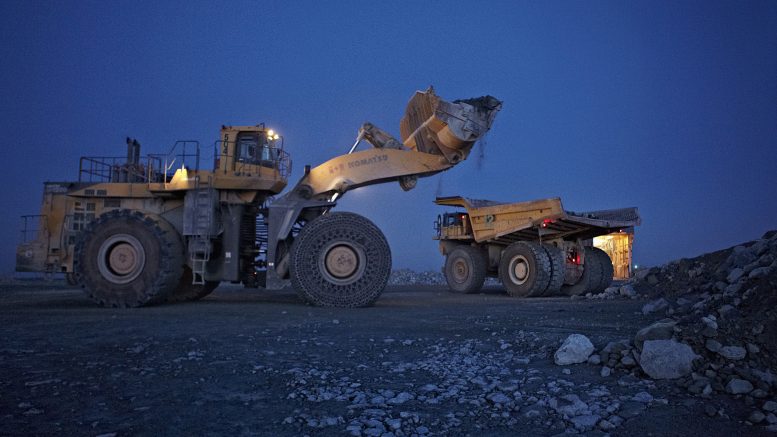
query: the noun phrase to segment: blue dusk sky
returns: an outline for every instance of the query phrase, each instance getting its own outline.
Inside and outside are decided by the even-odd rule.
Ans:
[[[638,206],[644,222],[636,234],[634,261],[647,267],[756,239],[777,223],[777,1],[594,1],[521,2],[425,1],[248,2],[168,1],[4,1],[0,3],[0,125],[3,160],[0,224],[0,273],[12,273],[21,215],[38,213],[43,181],[76,180],[80,155],[123,156],[125,136],[137,137],[145,153],[166,152],[177,139],[194,139],[212,145],[220,126],[264,123],[282,133],[295,165],[290,186],[300,177],[305,164],[316,165],[348,150],[362,122],[369,121],[399,137],[399,121],[413,92],[433,85],[441,97],[452,99],[492,94],[505,103],[483,146],[483,157],[475,147],[470,159],[440,176],[420,180],[415,190],[405,193],[394,183],[348,192],[337,208],[366,215],[384,231],[391,246],[395,268],[439,269],[443,261],[432,238],[432,222],[443,209],[432,204],[436,194],[515,201],[561,196],[565,208],[576,211]]]

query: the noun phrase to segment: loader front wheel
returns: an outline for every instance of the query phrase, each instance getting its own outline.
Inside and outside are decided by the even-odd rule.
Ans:
[[[551,264],[548,254],[540,244],[529,242],[517,242],[507,247],[502,253],[499,268],[499,276],[508,294],[515,297],[529,297],[542,296],[547,288],[551,278]]]
[[[91,299],[102,306],[115,307],[137,307],[162,302],[175,288],[183,272],[183,245],[175,229],[161,217],[123,210],[103,214],[83,231],[75,248],[74,270],[79,276],[81,285]]]
[[[455,247],[447,256],[444,270],[446,280],[451,291],[458,293],[475,293],[481,290],[486,277],[487,261],[484,253],[477,248],[465,245]]]
[[[382,232],[368,219],[353,213],[339,212],[320,216],[306,224],[295,239],[290,252],[290,274],[292,285],[307,303],[318,306],[343,307],[365,307],[373,304],[384,290],[389,278],[391,267],[391,256],[389,246]]]

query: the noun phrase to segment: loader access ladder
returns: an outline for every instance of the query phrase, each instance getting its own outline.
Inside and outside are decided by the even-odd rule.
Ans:
[[[198,175],[195,179],[195,187],[186,196],[185,203],[187,228],[184,233],[190,236],[188,249],[192,268],[192,284],[201,285],[205,283],[204,277],[206,266],[210,258],[212,250],[211,238],[213,234],[214,212],[216,192],[213,188],[210,176],[203,185]]]

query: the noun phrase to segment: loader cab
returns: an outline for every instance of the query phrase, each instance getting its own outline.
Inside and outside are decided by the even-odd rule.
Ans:
[[[271,129],[266,128],[263,124],[253,126],[221,126],[220,139],[216,142],[215,177],[222,180],[227,186],[244,187],[254,190],[268,190],[275,193],[279,192],[286,184],[291,168],[291,161],[288,154],[283,149],[283,137]]]

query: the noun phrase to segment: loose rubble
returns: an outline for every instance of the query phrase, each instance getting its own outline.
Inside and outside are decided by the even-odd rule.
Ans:
[[[697,355],[690,368],[671,376],[692,395],[707,397],[718,392],[740,397],[746,404],[761,407],[742,419],[751,424],[763,424],[777,432],[777,427],[767,420],[772,408],[777,407],[773,400],[760,403],[759,399],[774,399],[777,392],[777,378],[773,372],[777,367],[777,232],[771,230],[758,240],[691,259],[682,259],[663,266],[639,271],[633,284],[639,294],[653,299],[643,306],[642,313],[646,315],[657,315],[665,318],[639,331],[635,338],[635,345],[639,350],[640,343],[651,344],[648,337],[680,342]],[[643,346],[640,365],[649,376],[658,378],[646,361],[648,357]],[[668,371],[670,366],[662,366],[661,371]],[[663,372],[664,378],[673,372]]]
[[[480,428],[509,430],[520,422],[560,432],[611,431],[618,428],[627,419],[643,413],[651,403],[667,401],[656,400],[645,389],[654,388],[651,382],[635,380],[619,385],[619,394],[604,386],[590,383],[576,384],[560,377],[544,373],[530,365],[535,360],[547,359],[545,353],[530,353],[533,334],[521,332],[511,348],[501,348],[505,340],[487,341],[472,339],[451,340],[441,339],[422,346],[416,360],[384,361],[380,370],[393,378],[389,379],[362,377],[358,367],[354,369],[321,365],[283,370],[265,369],[287,379],[288,399],[311,407],[298,409],[296,415],[283,418],[282,424],[295,427],[302,433],[312,429],[335,426],[354,436],[454,435],[464,419],[475,420]],[[403,348],[402,343],[393,339],[382,339],[386,356],[395,355],[394,348]],[[423,384],[399,384],[405,375],[426,380]],[[327,416],[314,416],[308,411],[325,409],[334,413]],[[572,342],[592,343],[582,335],[571,335]],[[421,347],[420,341],[413,343],[413,347]],[[326,407],[312,407],[316,404],[326,404]],[[437,411],[452,411],[438,415]]]

